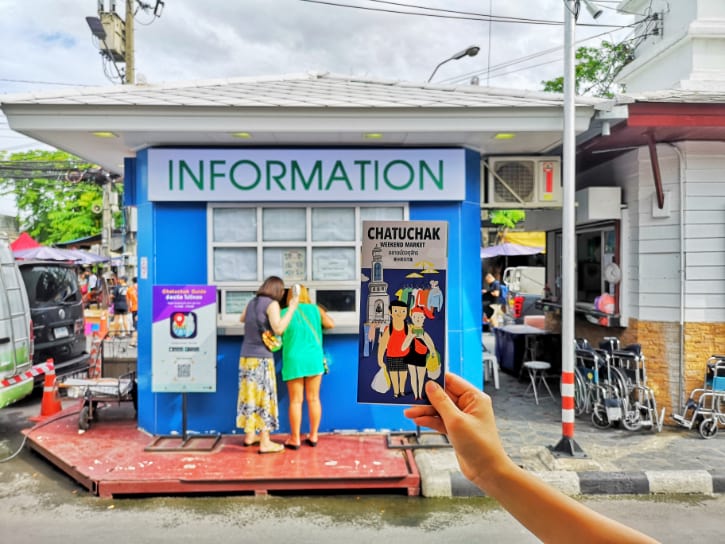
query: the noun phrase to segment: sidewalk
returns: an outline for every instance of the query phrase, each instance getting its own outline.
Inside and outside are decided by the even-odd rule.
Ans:
[[[634,432],[616,428],[601,430],[594,427],[588,415],[577,418],[574,439],[585,454],[586,458],[556,457],[549,450],[561,440],[561,409],[557,388],[551,387],[558,399],[554,403],[545,391],[537,407],[532,396],[523,396],[527,384],[508,374],[500,372],[500,389],[494,389],[493,384],[486,384],[485,390],[492,398],[500,436],[508,454],[518,465],[539,475],[543,479],[569,495],[591,494],[710,493],[725,493],[725,437],[719,434],[710,440],[702,439],[696,430],[665,426],[660,433],[645,429]],[[429,497],[476,496],[483,494],[461,475],[453,450],[430,450],[420,449],[415,451],[415,458],[421,475],[422,495]],[[438,440],[436,436],[422,436],[422,440]]]

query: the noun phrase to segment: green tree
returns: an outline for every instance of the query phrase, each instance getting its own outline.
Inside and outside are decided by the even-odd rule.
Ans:
[[[17,204],[20,227],[41,243],[47,245],[98,234],[101,230],[102,216],[97,211],[103,204],[102,187],[94,182],[94,176],[83,173],[101,171],[98,167],[84,162],[77,157],[61,151],[32,150],[25,152],[9,154],[0,151],[0,195],[14,194]],[[69,172],[78,174],[77,181],[69,181]]]
[[[489,217],[492,224],[497,225],[496,243],[500,243],[502,242],[507,231],[514,228],[516,224],[525,219],[526,215],[525,210],[513,209],[507,209],[505,210],[492,210]]]
[[[612,97],[615,93],[624,91],[622,86],[615,83],[614,79],[624,66],[632,60],[631,46],[627,43],[614,44],[604,40],[599,47],[579,47],[575,53],[575,86],[576,94],[601,97]],[[553,92],[563,92],[563,75],[552,80],[542,81],[544,91]]]

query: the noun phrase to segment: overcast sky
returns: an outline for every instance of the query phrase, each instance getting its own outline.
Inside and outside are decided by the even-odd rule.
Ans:
[[[134,19],[136,43],[136,81],[152,83],[201,79],[298,73],[314,70],[365,77],[425,82],[438,63],[472,44],[480,46],[480,54],[444,64],[435,75],[434,83],[467,83],[477,75],[481,85],[512,88],[541,89],[541,81],[562,75],[563,26],[559,25],[488,22],[488,15],[552,22],[564,21],[564,0],[403,0],[387,2],[376,0],[167,0],[159,18],[140,10]],[[0,0],[0,93],[17,93],[93,85],[107,86],[120,84],[106,76],[104,65],[85,18],[98,15],[98,0]],[[596,45],[601,38],[618,42],[632,37],[631,30],[616,27],[633,23],[634,17],[616,13],[619,0],[599,1],[605,13],[595,22],[583,8],[575,36],[580,45]],[[9,130],[6,118],[0,116],[0,150],[19,151],[44,147]],[[125,0],[117,0],[116,12],[125,17]],[[111,0],[103,0],[104,10],[111,11]],[[112,65],[105,65],[107,73],[116,73]],[[580,41],[594,35],[602,35],[599,39]],[[144,0],[153,7],[157,0]],[[551,50],[548,54],[533,56]]]

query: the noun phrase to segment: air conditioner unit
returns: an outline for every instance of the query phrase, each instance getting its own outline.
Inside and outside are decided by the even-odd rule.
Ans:
[[[559,157],[551,156],[512,156],[510,157],[490,157],[485,165],[486,188],[484,200],[484,206],[492,208],[518,208],[522,209],[533,208],[562,207],[561,162]]]

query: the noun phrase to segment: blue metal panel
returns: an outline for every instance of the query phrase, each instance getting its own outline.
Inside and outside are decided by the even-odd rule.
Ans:
[[[137,154],[134,184],[139,223],[138,243],[139,259],[147,259],[148,278],[139,278],[139,355],[138,359],[139,391],[139,427],[156,435],[181,431],[181,394],[151,392],[151,314],[152,286],[160,284],[207,284],[207,235],[205,203],[150,203],[146,197],[148,185],[146,152]],[[466,198],[465,202],[439,203],[410,203],[410,220],[445,220],[449,223],[448,316],[448,368],[481,387],[481,343],[480,190],[479,154],[466,151]],[[321,394],[323,413],[321,432],[340,430],[410,430],[414,428],[399,406],[357,404],[356,377],[358,335],[325,335],[325,347],[332,353],[333,363],[330,373],[324,377]],[[238,361],[242,338],[219,336],[217,348],[217,392],[187,394],[187,431],[192,432],[242,432],[235,427],[238,381]],[[281,432],[288,432],[288,397],[286,385],[277,374]],[[306,405],[303,405],[303,434],[308,428]]]

